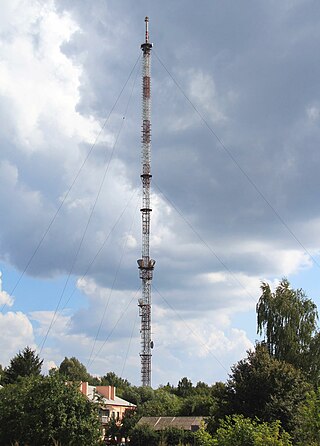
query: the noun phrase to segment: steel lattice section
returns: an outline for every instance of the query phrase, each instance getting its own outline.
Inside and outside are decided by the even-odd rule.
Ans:
[[[141,362],[141,380],[143,386],[151,386],[151,351],[153,344],[151,337],[151,283],[155,261],[150,258],[150,228],[151,210],[150,203],[151,169],[150,160],[151,162],[151,79],[150,75],[151,71],[151,51],[152,45],[149,41],[148,20],[146,16],[146,41],[140,46],[143,52],[142,75],[142,133],[141,138],[142,160],[142,172],[141,176],[142,184],[142,206],[141,210],[142,218],[142,258],[138,260],[138,265],[142,282],[142,295],[138,302],[141,321],[140,333],[141,335],[141,350],[140,354]]]

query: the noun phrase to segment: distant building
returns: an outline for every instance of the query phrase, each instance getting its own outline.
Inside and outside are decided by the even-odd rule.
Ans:
[[[95,402],[99,404],[99,410],[101,425],[101,431],[104,438],[105,434],[105,428],[110,419],[114,418],[120,425],[122,420],[123,416],[127,410],[132,410],[136,408],[135,405],[117,396],[116,395],[116,388],[113,386],[92,386],[87,383],[89,382],[82,382],[80,385],[80,391],[91,401]]]
[[[179,428],[184,430],[197,431],[201,425],[204,421],[204,417],[142,417],[137,424],[140,425],[146,425],[153,429],[158,431],[163,430],[169,427]]]

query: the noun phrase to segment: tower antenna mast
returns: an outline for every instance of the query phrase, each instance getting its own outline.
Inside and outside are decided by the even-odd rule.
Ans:
[[[150,83],[151,53],[152,45],[149,41],[149,18],[145,17],[145,41],[141,46],[143,54],[142,79],[142,171],[141,175],[142,185],[142,206],[141,210],[142,220],[142,258],[137,261],[142,283],[142,295],[138,302],[139,310],[139,314],[141,318],[141,325],[140,329],[141,337],[141,350],[140,354],[141,362],[141,378],[142,386],[151,386],[151,362],[153,343],[151,339],[151,284],[155,262],[150,256],[150,219],[152,210],[150,206],[151,164],[150,165],[151,155],[151,81]]]

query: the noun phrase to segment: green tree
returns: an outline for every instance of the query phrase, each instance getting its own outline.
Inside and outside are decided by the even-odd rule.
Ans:
[[[155,391],[150,387],[141,387],[131,386],[123,389],[123,391],[121,397],[128,401],[132,402],[134,404],[138,405],[153,399],[155,395]]]
[[[181,404],[182,406],[180,412],[180,416],[207,416],[210,414],[210,410],[214,403],[214,398],[210,395],[210,391],[206,394],[202,394],[202,393],[187,397],[182,399]]]
[[[189,396],[193,394],[193,385],[191,381],[187,377],[183,377],[178,383],[177,389],[176,390],[176,394],[179,396],[184,397]]]
[[[120,435],[120,425],[114,417],[111,417],[106,427],[106,432],[107,436],[111,438],[114,443],[116,443],[116,437],[117,439]]]
[[[270,355],[279,360],[283,360],[292,364],[296,367],[302,370],[313,379],[317,380],[320,368],[319,353],[315,357],[314,353],[319,351],[320,341],[317,332],[317,323],[318,315],[316,306],[311,300],[307,298],[303,290],[299,289],[295,290],[291,288],[288,280],[283,278],[274,292],[271,291],[269,284],[263,282],[261,286],[262,294],[257,305],[257,333],[264,336],[264,342]]]
[[[164,439],[164,443],[168,446],[175,446],[184,444],[185,434],[184,430],[182,429],[177,428],[173,427],[169,427],[162,431],[160,436]]]
[[[66,385],[65,381],[57,373],[45,377],[39,376],[20,379],[18,383],[6,385],[0,392],[0,445],[9,446],[16,442],[23,446],[50,446],[56,442],[66,446],[96,446],[100,444],[100,426],[97,407],[92,403],[81,393],[76,385]]]
[[[213,438],[207,430],[206,430],[204,425],[201,425],[199,429],[199,430],[194,433],[194,442],[196,446],[212,446],[214,445],[214,441]]]
[[[61,363],[59,367],[59,373],[65,377],[69,381],[75,382],[80,381],[86,382],[90,380],[91,377],[86,368],[77,358],[73,357],[69,358],[65,357]]]
[[[10,364],[4,371],[2,381],[4,384],[8,384],[13,383],[17,381],[19,377],[38,376],[40,375],[43,361],[39,357],[31,348],[27,346],[21,353],[21,351],[11,359]]]
[[[298,446],[318,446],[320,443],[320,389],[315,390],[308,393],[305,403],[299,408],[296,427],[294,431],[295,444]]]
[[[160,434],[156,431],[147,425],[137,425],[133,430],[130,439],[130,446],[158,446],[160,439]]]
[[[124,438],[126,438],[131,437],[131,435],[133,430],[140,418],[136,410],[127,410],[123,416],[120,428],[120,436]]]
[[[141,416],[176,416],[180,414],[181,408],[181,399],[175,395],[170,393],[166,391],[161,388],[154,391],[154,395],[152,399],[147,401],[143,403],[138,406],[138,414]]]
[[[247,358],[240,361],[232,368],[232,372],[229,379],[226,384],[225,393],[221,395],[221,399],[217,406],[215,413],[208,419],[209,432],[213,433],[216,427],[218,420],[226,415],[241,414],[252,419],[256,417],[263,421],[273,421],[280,420],[282,425],[288,432],[292,431],[295,425],[297,412],[301,404],[305,401],[306,393],[311,389],[311,385],[307,383],[301,372],[291,365],[273,358],[269,354],[264,346],[257,345],[255,351],[249,352]]]
[[[224,420],[222,420],[220,425],[214,438],[214,445],[221,446],[290,446],[292,445],[289,434],[281,430],[281,426],[279,420],[271,423],[258,423],[258,421],[246,418],[240,415],[235,415],[233,416],[229,416]]]
[[[102,377],[101,378],[101,385],[108,385],[116,387],[118,389],[128,387],[131,385],[129,381],[120,377],[119,377],[113,372],[108,372],[107,374]]]

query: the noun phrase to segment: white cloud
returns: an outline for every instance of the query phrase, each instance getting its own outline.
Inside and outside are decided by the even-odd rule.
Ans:
[[[7,292],[2,289],[2,273],[0,270],[0,305],[5,305],[10,307],[13,305],[14,301],[12,297]]]
[[[26,346],[30,346],[31,348],[35,348],[33,327],[27,316],[21,312],[11,312],[11,311],[5,314],[0,314],[0,330],[1,334],[0,347],[0,363],[7,366],[10,360],[19,350],[23,350]]]
[[[208,112],[211,119],[213,123],[217,123],[225,121],[227,119],[225,115],[222,110],[220,103],[219,97],[216,90],[216,86],[213,78],[211,75],[200,70],[191,70],[188,76],[190,80],[189,81],[189,88],[191,100],[202,110],[206,110]]]
[[[315,106],[309,106],[306,111],[307,113],[307,115],[310,120],[310,121],[314,122],[318,120],[320,116],[320,112],[319,107]]]
[[[20,311],[16,312],[9,311],[5,313],[0,313],[0,330],[1,334],[0,343],[0,363],[4,366],[8,365],[9,362],[12,357],[27,346],[35,348],[33,327],[27,315]],[[2,308],[14,306],[14,298],[2,289],[2,274],[0,271],[0,305],[5,306]]]

